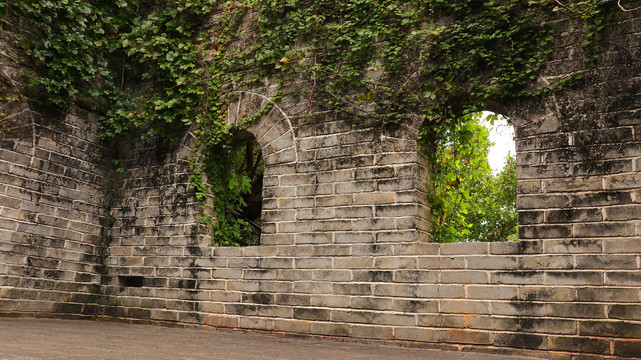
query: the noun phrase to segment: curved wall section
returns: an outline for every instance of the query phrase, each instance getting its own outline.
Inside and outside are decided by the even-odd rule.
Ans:
[[[100,160],[102,152],[97,134],[96,117],[84,111],[74,110],[66,114],[53,114],[23,103],[18,109],[14,107],[10,117],[10,125],[0,133],[0,311],[93,314],[100,290],[100,272],[102,268],[103,228],[106,212],[106,198],[105,185],[109,182],[106,168]]]

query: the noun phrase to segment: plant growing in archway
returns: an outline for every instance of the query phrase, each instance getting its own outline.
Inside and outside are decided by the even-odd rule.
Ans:
[[[265,166],[260,146],[253,135],[246,131],[238,130],[224,141],[219,141],[216,146],[203,147],[204,163],[199,167],[193,167],[197,170],[192,176],[192,185],[195,189],[198,196],[204,198],[208,197],[208,191],[213,192],[212,201],[215,218],[206,215],[202,219],[213,227],[213,240],[212,245],[221,246],[246,246],[259,244],[261,228],[262,193],[263,175]],[[208,189],[203,180],[202,175],[214,181],[208,181],[212,188]]]

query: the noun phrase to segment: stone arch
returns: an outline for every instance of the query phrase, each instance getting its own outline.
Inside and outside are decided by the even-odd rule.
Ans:
[[[264,115],[257,118],[246,130],[253,134],[256,138],[261,147],[266,166],[278,165],[290,163],[294,163],[298,161],[298,154],[292,122],[288,114],[273,100],[273,96],[266,95],[253,91],[239,91],[231,95],[235,98],[230,103],[228,110],[227,124],[229,125],[241,123],[240,121],[261,111],[265,111],[266,107],[271,106],[272,108]]]
[[[227,125],[238,124],[249,117],[256,117],[245,130],[254,136],[261,149],[265,167],[263,180],[261,217],[262,223],[260,241],[261,245],[289,243],[293,242],[291,234],[279,235],[277,229],[279,223],[288,217],[285,211],[281,211],[278,207],[278,199],[282,193],[279,189],[281,176],[295,173],[295,165],[299,162],[298,144],[292,124],[292,119],[274,99],[277,88],[267,88],[261,93],[256,90],[232,92],[227,115]]]

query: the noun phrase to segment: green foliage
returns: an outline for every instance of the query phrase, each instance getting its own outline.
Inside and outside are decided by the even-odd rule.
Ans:
[[[17,44],[23,51],[23,55],[29,58],[33,69],[28,74],[31,78],[32,83],[42,89],[46,94],[47,101],[58,106],[68,106],[72,100],[91,98],[105,100],[115,96],[117,73],[109,59],[117,53],[118,45],[115,35],[126,26],[126,16],[128,12],[125,1],[109,1],[60,0],[56,1],[22,1],[10,2],[0,7],[0,15],[19,16],[23,25]]]
[[[224,134],[227,138],[214,140],[210,146],[200,146],[201,150],[206,151],[202,155],[205,160],[203,166],[193,166],[194,170],[192,177],[191,187],[195,189],[200,200],[206,200],[208,190],[213,193],[213,207],[216,218],[204,216],[204,221],[213,227],[213,245],[222,246],[236,246],[257,245],[260,233],[260,204],[257,214],[245,210],[253,200],[251,195],[262,192],[262,177],[264,170],[264,165],[260,148],[257,143],[250,141],[234,141],[233,136],[243,132],[235,131]],[[204,184],[203,173],[207,176],[211,185],[208,189]]]
[[[303,78],[310,85],[291,89],[308,102],[308,113],[327,110],[354,120],[355,126],[411,121],[425,123],[420,139],[431,154],[435,152],[443,135],[461,133],[460,144],[475,137],[474,130],[460,121],[489,103],[515,97],[532,96],[570,84],[572,77],[539,89],[532,85],[544,61],[554,49],[552,28],[546,24],[560,12],[584,25],[585,47],[594,48],[605,20],[603,1],[577,1],[564,5],[552,0],[420,0],[411,2],[396,0],[162,0],[149,3],[138,0],[33,0],[0,4],[0,16],[14,17],[27,24],[18,43],[33,66],[32,81],[46,93],[45,100],[63,107],[78,99],[89,98],[98,101],[105,113],[99,122],[103,138],[130,136],[155,137],[174,142],[186,127],[195,123],[199,141],[192,160],[192,187],[202,201],[212,198],[216,220],[206,219],[214,227],[216,244],[238,244],[246,231],[248,221],[237,215],[249,190],[246,170],[231,166],[227,160],[233,156],[231,137],[272,108],[281,93],[259,112],[230,127],[226,122],[229,94],[262,85],[266,79],[282,82]]]
[[[481,192],[479,197],[480,203],[469,214],[470,223],[479,225],[473,227],[468,239],[472,241],[511,241],[518,240],[517,212],[516,201],[516,161],[510,154],[506,159],[506,164],[500,173],[488,179],[488,183],[485,188],[486,192]]]
[[[498,241],[514,240],[518,239],[516,199],[516,165],[513,157],[508,156],[505,167],[498,175],[494,176],[488,164],[487,155],[491,144],[488,131],[480,122],[482,112],[462,117],[455,128],[445,133],[438,143],[438,152],[431,154],[433,166],[431,177],[433,189],[429,197],[432,207],[435,230],[432,236],[433,240],[439,242]]]
[[[126,61],[134,83],[134,88],[142,82],[146,88],[143,94],[133,99],[126,93],[103,119],[102,127],[106,138],[141,130],[144,137],[158,135],[169,141],[176,141],[175,136],[185,124],[198,123],[212,120],[218,113],[220,80],[213,76],[218,74],[215,62],[204,61],[209,51],[206,41],[208,33],[200,33],[197,27],[213,12],[214,1],[179,0],[162,3],[154,10],[147,14],[138,14],[130,19],[131,30],[120,35],[119,42],[127,56]]]
[[[599,34],[604,28],[612,12],[606,12],[603,5],[604,1],[598,0],[588,0],[584,1],[570,1],[566,3],[557,1],[553,11],[564,13],[568,19],[578,19],[584,28],[583,34],[583,44],[586,50],[586,63],[594,62],[599,56],[600,45],[599,42]]]

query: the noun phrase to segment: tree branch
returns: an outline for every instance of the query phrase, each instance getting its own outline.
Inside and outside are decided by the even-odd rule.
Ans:
[[[618,6],[622,11],[627,12],[637,11],[637,10],[641,9],[641,6],[633,9],[625,9],[621,3],[621,0],[618,0],[617,3]]]

